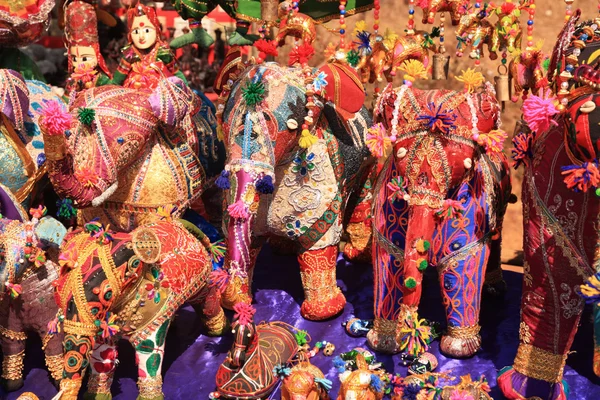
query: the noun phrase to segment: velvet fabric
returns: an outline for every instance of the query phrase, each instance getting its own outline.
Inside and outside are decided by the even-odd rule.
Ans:
[[[257,309],[256,322],[281,320],[308,331],[312,338],[311,345],[323,339],[336,345],[334,356],[358,346],[365,346],[365,338],[352,338],[346,334],[341,324],[353,315],[363,318],[373,318],[373,287],[372,266],[364,264],[352,264],[338,260],[338,283],[347,296],[348,304],[343,314],[329,321],[312,322],[301,319],[299,311],[303,296],[296,256],[276,256],[266,245],[256,261],[261,267],[256,270],[254,281],[255,305]],[[231,335],[220,338],[210,338],[201,333],[199,320],[190,306],[180,310],[168,333],[163,370],[165,399],[205,400],[215,388],[215,375],[232,343]],[[448,359],[439,354],[439,342],[433,342],[432,351],[438,358],[440,365],[436,371],[450,371],[455,376],[471,373],[474,378],[483,373],[489,380],[494,400],[503,398],[496,384],[496,371],[512,363],[518,343],[519,314],[522,278],[521,274],[505,272],[508,290],[503,300],[491,301],[484,299],[481,310],[483,348],[475,357],[465,360]],[[572,399],[585,400],[597,399],[600,391],[600,379],[594,377],[592,369],[593,342],[590,310],[586,309],[573,348],[565,369],[565,378],[570,387]],[[49,400],[57,393],[47,377],[39,341],[30,340],[25,361],[25,387],[8,395],[0,391],[0,399],[15,400],[19,394],[28,391],[36,393],[41,399]],[[137,396],[136,382],[137,378],[133,349],[122,340],[119,344],[119,363],[112,389],[114,400],[130,400]],[[423,300],[418,314],[442,322],[445,318],[435,271],[430,269],[425,274]],[[331,358],[319,354],[310,361],[322,370],[327,378],[333,381],[332,398],[336,397],[340,384]],[[400,365],[400,356],[376,355],[387,370],[405,376],[407,368]],[[269,398],[281,399],[279,388]]]

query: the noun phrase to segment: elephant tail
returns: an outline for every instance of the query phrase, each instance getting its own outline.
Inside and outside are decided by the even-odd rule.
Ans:
[[[188,221],[183,219],[177,220],[183,225],[186,230],[199,240],[206,249],[211,257],[213,262],[218,263],[224,258],[225,251],[225,247],[223,244],[223,239],[216,240],[215,242],[211,242],[209,238],[202,230],[192,223]]]

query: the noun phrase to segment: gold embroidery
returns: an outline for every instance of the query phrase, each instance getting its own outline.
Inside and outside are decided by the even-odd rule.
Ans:
[[[63,366],[64,358],[62,354],[51,356],[45,356],[45,361],[51,376],[54,380],[59,381],[63,378]]]
[[[139,397],[142,398],[149,399],[162,398],[163,395],[162,390],[162,378],[159,374],[157,377],[152,377],[138,378]]]
[[[24,332],[18,332],[7,329],[1,326],[0,327],[0,335],[2,335],[12,340],[16,340],[23,341],[27,339],[27,334]]]
[[[14,355],[5,355],[2,364],[2,378],[8,380],[17,380],[22,378],[23,361],[25,354],[24,350]]]
[[[552,383],[557,383],[562,379],[564,366],[568,355],[555,354],[537,347],[523,343],[519,345],[513,368],[518,372],[532,378]]]
[[[469,339],[477,336],[481,328],[479,325],[473,325],[471,326],[462,327],[448,326],[447,329],[448,336],[455,338],[464,339]]]
[[[531,340],[531,335],[529,327],[525,322],[521,322],[519,331],[519,335],[520,341],[526,344],[529,344]]]

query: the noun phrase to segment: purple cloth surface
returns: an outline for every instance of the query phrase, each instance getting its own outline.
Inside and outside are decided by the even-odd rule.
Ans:
[[[371,266],[347,263],[341,259],[338,263],[338,281],[349,302],[343,314],[332,320],[323,322],[309,322],[300,318],[299,309],[303,297],[298,266],[295,257],[274,255],[267,246],[258,257],[254,283],[256,322],[281,320],[308,331],[312,338],[312,344],[324,339],[336,345],[335,355],[359,346],[365,346],[365,339],[348,337],[341,324],[352,316],[373,318],[373,283]],[[210,338],[202,335],[194,311],[188,306],[180,310],[168,333],[163,370],[165,399],[205,400],[215,388],[215,374],[232,343],[231,335],[220,338]],[[436,371],[446,371],[457,377],[469,373],[475,378],[483,373],[489,380],[494,400],[503,398],[496,384],[496,374],[499,369],[512,363],[518,343],[519,310],[522,274],[504,272],[509,289],[502,300],[483,300],[481,322],[482,326],[483,348],[475,357],[465,360],[448,359],[439,354],[439,341],[434,343],[431,351],[439,358],[440,365]],[[592,369],[593,350],[591,314],[587,308],[579,331],[565,370],[565,377],[571,389],[571,399],[594,400],[600,398],[600,380],[594,376]],[[31,340],[25,364],[26,379],[24,388],[8,395],[0,392],[0,399],[14,400],[24,391],[33,391],[43,400],[50,400],[57,392],[49,382],[38,340]],[[132,347],[121,340],[118,366],[112,390],[115,400],[128,400],[137,398],[137,375]],[[445,324],[444,313],[434,268],[428,268],[420,314],[424,317],[437,320]],[[311,361],[333,381],[332,398],[336,398],[340,383],[330,357],[319,354]],[[405,376],[407,368],[400,365],[400,356],[376,355],[388,371]],[[280,392],[276,390],[269,398],[280,399]]]
[[[0,213],[3,217],[12,220],[24,221],[20,213],[15,204],[7,192],[6,192],[3,187],[0,190]]]

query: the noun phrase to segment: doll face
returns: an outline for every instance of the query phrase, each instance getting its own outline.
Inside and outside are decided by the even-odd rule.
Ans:
[[[156,43],[157,39],[157,32],[155,27],[151,23],[147,16],[143,15],[134,17],[131,30],[131,35],[134,46],[139,49],[143,50],[147,49],[151,47]]]
[[[70,56],[74,67],[77,67],[83,64],[90,68],[95,68],[98,64],[97,57],[93,47],[87,46],[71,46],[70,49]]]

